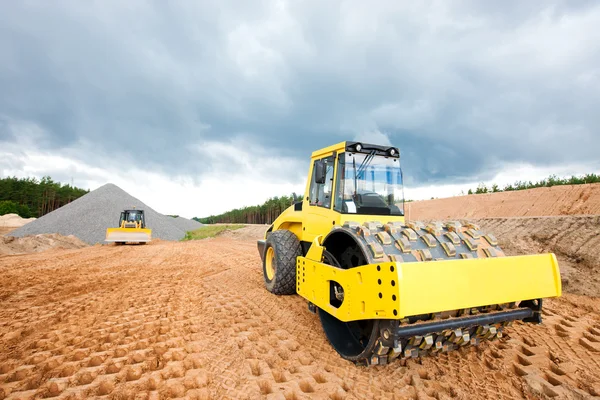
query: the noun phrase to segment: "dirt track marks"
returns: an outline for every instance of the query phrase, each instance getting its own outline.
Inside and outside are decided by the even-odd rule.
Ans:
[[[569,398],[588,398],[592,396],[600,396],[600,347],[594,348],[588,344],[600,341],[600,336],[595,327],[598,323],[597,315],[593,318],[577,312],[571,316],[567,315],[556,314],[552,304],[544,314],[544,325],[534,330],[525,329],[520,326],[515,328],[513,336],[515,343],[510,350],[513,357],[513,369],[518,376],[522,377],[532,392],[538,395],[543,394],[550,397]]]
[[[0,398],[29,398],[51,396],[62,398],[135,398],[260,399],[344,399],[389,398],[410,399],[433,398],[533,398],[558,394],[557,398],[588,398],[599,390],[595,382],[600,382],[600,353],[594,351],[600,327],[599,301],[574,295],[546,303],[547,314],[542,326],[515,324],[500,341],[439,356],[369,368],[359,368],[341,359],[326,342],[317,316],[310,313],[300,296],[275,296],[265,291],[255,242],[220,238],[202,242],[166,243],[132,247],[94,247],[78,251],[58,251],[1,259],[0,266],[2,305],[0,312]]]

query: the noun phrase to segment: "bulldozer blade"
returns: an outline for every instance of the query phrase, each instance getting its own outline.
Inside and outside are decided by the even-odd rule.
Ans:
[[[134,242],[143,243],[151,241],[151,229],[120,228],[108,228],[106,234],[105,242]]]

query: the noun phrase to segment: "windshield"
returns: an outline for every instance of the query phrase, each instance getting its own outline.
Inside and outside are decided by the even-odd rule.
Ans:
[[[352,153],[344,153],[339,156],[340,163],[337,184],[337,196],[335,204],[335,208],[343,213],[391,215],[404,215],[402,174],[398,158],[379,156],[374,156],[370,154]]]
[[[136,221],[140,221],[141,219],[141,213],[139,212],[133,211],[129,211],[127,214],[127,221],[135,222]]]

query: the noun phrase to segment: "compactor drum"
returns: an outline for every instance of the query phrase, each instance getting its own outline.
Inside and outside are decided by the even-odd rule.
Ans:
[[[132,209],[122,211],[120,215],[119,224],[117,228],[107,228],[105,240],[107,242],[113,242],[117,244],[134,243],[132,242],[144,244],[151,241],[151,229],[147,228],[146,225],[144,210],[132,208]]]
[[[332,146],[313,152],[305,196],[281,214],[268,229],[258,246],[266,289],[277,295],[299,294],[308,301],[309,310],[318,314],[326,337],[341,357],[359,364],[385,364],[397,358],[403,359],[452,350],[501,337],[503,329],[514,321],[541,324],[542,298],[561,296],[561,281],[557,261],[553,253],[506,257],[494,236],[468,221],[424,222],[405,220],[402,177],[398,148],[353,142],[343,142]]]

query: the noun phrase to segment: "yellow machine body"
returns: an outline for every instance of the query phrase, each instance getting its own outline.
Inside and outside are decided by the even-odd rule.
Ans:
[[[135,208],[130,210],[124,210],[121,214],[119,221],[119,226],[115,228],[107,228],[106,231],[105,241],[111,243],[123,244],[126,243],[146,243],[152,241],[152,230],[146,226],[144,211]]]
[[[404,217],[401,174],[398,150],[393,147],[350,142],[341,142],[312,153],[304,196],[280,214],[257,243],[267,289],[274,294],[297,294],[308,301],[310,310],[318,314],[331,345],[344,358],[358,363],[384,364],[398,357],[404,358],[454,349],[467,344],[476,345],[480,340],[501,338],[502,329],[514,321],[541,323],[542,298],[561,296],[560,269],[553,253],[506,257],[496,238],[469,221],[428,222],[408,221]]]

